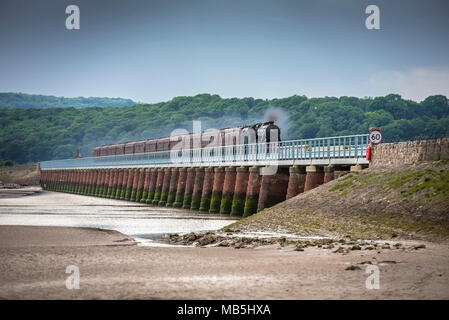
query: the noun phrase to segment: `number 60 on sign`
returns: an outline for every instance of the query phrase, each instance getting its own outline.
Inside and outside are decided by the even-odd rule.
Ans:
[[[374,130],[369,133],[369,141],[374,144],[379,144],[382,140],[382,133],[378,130]]]

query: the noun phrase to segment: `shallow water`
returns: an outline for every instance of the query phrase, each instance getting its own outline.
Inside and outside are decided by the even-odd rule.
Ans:
[[[130,202],[54,192],[44,192],[38,194],[14,198],[0,198],[0,225],[64,226],[69,227],[89,227],[115,230],[133,237],[152,239],[159,239],[163,234],[218,230],[236,220],[218,215],[204,214],[187,210],[151,206]]]

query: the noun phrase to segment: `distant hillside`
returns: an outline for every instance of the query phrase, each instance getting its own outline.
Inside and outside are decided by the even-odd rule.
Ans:
[[[65,107],[81,108],[92,107],[113,107],[130,106],[135,104],[134,100],[119,98],[92,97],[84,98],[86,97],[69,98],[52,96],[17,93],[0,93],[0,108],[37,108],[44,109],[48,108]]]
[[[192,120],[201,120],[202,129],[231,127],[237,125],[255,123],[264,120],[264,115],[269,110],[281,120],[281,139],[297,139],[368,133],[370,126],[381,126],[385,142],[440,136],[449,134],[449,110],[448,99],[441,95],[430,96],[421,102],[406,100],[395,94],[374,98],[338,97],[308,98],[304,96],[293,96],[279,99],[227,98],[209,94],[200,94],[192,97],[177,97],[169,101],[152,104],[138,104],[122,107],[62,108],[40,109],[0,109],[0,160],[12,160],[18,163],[34,162],[38,160],[63,159],[74,155],[76,148],[80,148],[82,156],[90,156],[93,148],[98,145],[168,136],[175,129],[192,130]]]

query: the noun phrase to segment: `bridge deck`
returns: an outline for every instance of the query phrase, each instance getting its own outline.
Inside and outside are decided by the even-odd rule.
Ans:
[[[301,165],[327,165],[331,164],[340,165],[367,164],[366,155],[366,149],[369,144],[368,134],[358,135],[298,140],[220,147],[209,147],[200,149],[174,150],[169,151],[123,155],[44,161],[40,164],[42,170],[61,169],[73,169],[135,167],[162,167],[213,166],[255,166],[276,165],[280,166]]]

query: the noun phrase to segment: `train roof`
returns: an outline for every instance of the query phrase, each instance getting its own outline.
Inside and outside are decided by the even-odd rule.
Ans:
[[[126,141],[126,142],[110,144],[98,146],[94,148],[108,147],[112,146],[116,146],[124,144],[135,143],[144,142],[150,140],[155,140],[167,138],[170,138],[170,136],[160,136],[160,137],[144,139],[145,140],[131,141]],[[264,121],[266,122],[261,122],[253,124],[237,126],[218,129],[215,129],[216,131],[232,129],[239,128],[244,128],[251,127],[259,125],[261,126],[267,124],[274,124],[274,121]],[[190,133],[175,135],[178,136],[182,136],[191,134],[195,134],[192,132],[188,132]],[[207,129],[200,132],[203,133],[207,130],[209,130],[210,129]]]

